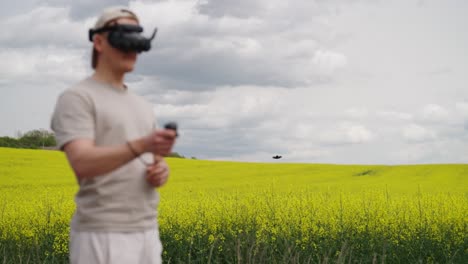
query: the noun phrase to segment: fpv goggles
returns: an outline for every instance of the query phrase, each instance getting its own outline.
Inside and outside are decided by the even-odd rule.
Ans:
[[[116,48],[125,52],[136,52],[149,51],[151,48],[151,41],[155,36],[157,32],[157,28],[155,28],[151,37],[147,38],[141,35],[143,29],[140,25],[122,24],[118,24],[116,25],[108,26],[97,29],[89,29],[89,39],[92,43],[94,34],[99,33],[105,32],[109,32],[108,36],[108,40],[111,45]]]

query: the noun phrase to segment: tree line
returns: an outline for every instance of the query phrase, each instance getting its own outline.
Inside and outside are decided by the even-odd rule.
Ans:
[[[25,134],[19,133],[19,138],[5,137],[0,137],[0,147],[19,148],[35,149],[44,148],[52,148],[57,145],[55,137],[53,133],[49,131],[41,129],[33,130],[23,133]]]
[[[33,149],[52,149],[57,147],[57,143],[53,132],[43,129],[37,129],[26,132],[25,134],[19,133],[17,138],[9,137],[0,137],[0,147],[16,148]],[[180,158],[185,158],[184,156],[176,152],[173,152],[167,156],[171,157]],[[196,159],[193,156],[192,159]]]

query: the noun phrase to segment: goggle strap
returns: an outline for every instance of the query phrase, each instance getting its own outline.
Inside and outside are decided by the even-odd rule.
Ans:
[[[94,34],[99,33],[101,33],[114,30],[120,30],[136,32],[142,32],[143,30],[144,29],[140,26],[136,25],[111,25],[113,26],[108,26],[97,29],[90,29],[89,32],[89,39],[92,43]],[[153,34],[154,37],[155,33],[155,31]]]

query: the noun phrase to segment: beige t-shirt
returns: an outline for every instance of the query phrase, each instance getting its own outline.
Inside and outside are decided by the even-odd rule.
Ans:
[[[118,89],[89,77],[63,92],[59,97],[51,121],[51,127],[55,134],[58,145],[61,150],[66,143],[76,139],[92,139],[97,146],[108,146],[125,144],[127,140],[132,140],[149,134],[155,127],[155,118],[151,104],[127,90]],[[79,181],[79,190],[75,197],[76,209],[71,225],[72,229],[78,231],[115,231],[122,232],[143,230],[157,226],[156,218],[157,214],[156,208],[159,202],[159,196],[156,190],[145,181],[146,167],[139,159],[134,160],[109,173]],[[148,162],[152,162],[153,156],[149,152],[141,156]]]

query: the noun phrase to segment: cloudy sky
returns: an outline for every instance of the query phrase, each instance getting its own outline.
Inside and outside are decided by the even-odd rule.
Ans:
[[[140,56],[136,70],[125,79],[132,90],[152,102],[160,124],[173,119],[179,123],[181,136],[174,150],[188,157],[195,156],[200,159],[247,161],[366,164],[468,163],[468,15],[468,1],[460,0],[206,0],[124,1],[23,0],[3,3],[0,12],[0,136],[15,136],[18,132],[41,128],[49,130],[49,121],[57,96],[69,86],[91,74],[90,59],[91,44],[87,39],[87,31],[94,23],[100,11],[109,4],[127,5],[138,14],[147,35],[154,26],[159,30],[151,51]],[[278,161],[270,158],[276,154],[284,156]]]

